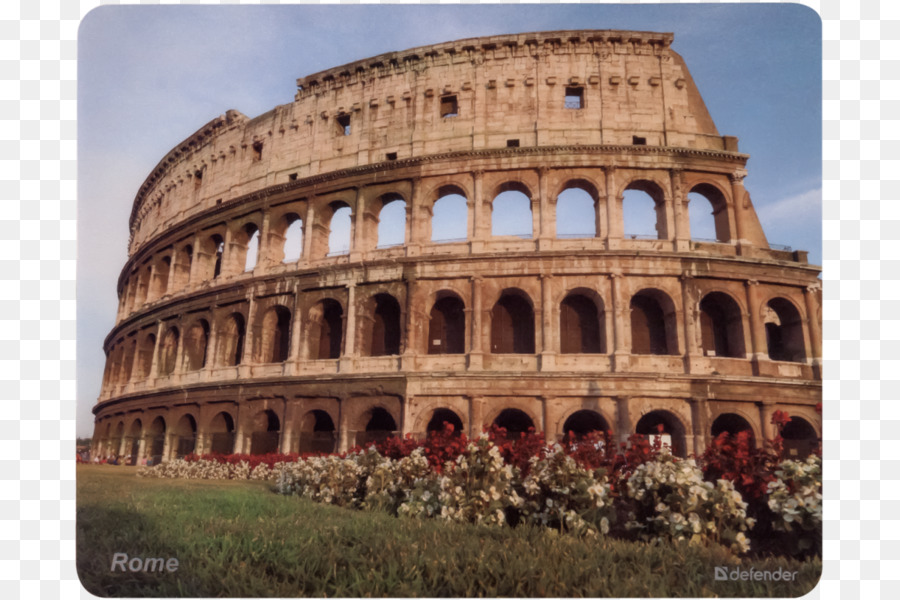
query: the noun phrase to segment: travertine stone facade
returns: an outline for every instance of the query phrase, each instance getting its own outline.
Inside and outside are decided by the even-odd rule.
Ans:
[[[817,267],[807,264],[805,252],[770,248],[742,182],[748,156],[738,152],[736,138],[719,135],[682,59],[670,48],[671,34],[618,31],[565,31],[469,39],[378,56],[299,79],[296,100],[251,120],[234,110],[212,121],[166,155],[137,193],[130,222],[130,257],[120,276],[118,322],[106,340],[107,366],[96,414],[94,452],[166,459],[192,451],[248,452],[338,450],[392,432],[421,434],[447,420],[473,434],[495,421],[514,430],[532,425],[551,436],[602,428],[621,438],[663,427],[677,453],[699,452],[717,432],[751,429],[757,440],[771,436],[770,413],[782,409],[795,417],[790,433],[799,452],[820,435],[821,292]],[[631,191],[650,197],[655,235],[628,235],[622,207]],[[579,194],[592,213],[576,234],[556,232],[570,192]],[[700,195],[717,240],[692,240],[689,217]],[[510,205],[530,226],[530,233],[502,234]],[[448,234],[446,211],[453,209],[460,227]]]

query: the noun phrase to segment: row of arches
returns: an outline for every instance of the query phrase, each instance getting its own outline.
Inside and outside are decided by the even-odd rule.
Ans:
[[[393,294],[383,291],[372,294],[359,303],[353,331],[347,331],[348,316],[343,300],[328,296],[311,305],[298,324],[290,307],[276,303],[259,312],[249,341],[247,321],[241,309],[220,316],[213,327],[212,316],[160,325],[156,331],[144,331],[121,341],[110,349],[104,383],[111,385],[215,367],[286,362],[290,359],[293,329],[301,336],[299,360],[332,360],[346,355],[383,356],[400,355],[409,342],[404,308]],[[577,288],[569,292],[556,307],[558,322],[558,348],[549,348],[563,354],[609,354],[612,345],[607,306],[601,295],[588,288]],[[626,349],[634,355],[679,355],[684,351],[679,346],[679,318],[674,300],[662,290],[650,288],[638,291],[628,301],[630,343]],[[541,326],[532,297],[519,288],[505,288],[486,316],[490,354],[534,354],[536,350],[536,328]],[[697,327],[700,352],[705,356],[743,359],[748,356],[744,314],[738,302],[726,292],[716,291],[705,294],[699,301]],[[413,346],[413,353],[433,355],[464,354],[472,348],[467,303],[453,290],[438,291],[424,323],[428,335]],[[768,357],[775,361],[806,362],[806,353],[802,317],[794,304],[783,297],[769,299],[763,310]],[[352,336],[352,346],[348,351],[348,336]]]
[[[121,312],[124,316],[161,297],[225,277],[253,271],[258,267],[297,263],[303,257],[318,259],[357,251],[383,250],[411,243],[438,244],[485,237],[511,236],[529,239],[539,235],[560,238],[576,238],[673,239],[676,215],[667,208],[671,195],[665,182],[637,178],[627,182],[618,193],[612,213],[603,206],[610,199],[599,192],[604,186],[587,178],[565,179],[550,201],[539,207],[533,182],[512,180],[495,185],[485,213],[475,221],[473,196],[470,186],[447,182],[433,190],[417,218],[406,198],[415,194],[412,190],[385,192],[368,201],[362,197],[333,199],[316,209],[304,200],[254,213],[205,230],[152,256],[130,273],[122,285]],[[684,238],[729,243],[734,239],[726,191],[719,183],[701,182],[694,184],[683,198],[688,216]],[[553,213],[548,221],[542,213]]]
[[[126,428],[125,421],[109,422],[96,433],[94,451],[98,455],[128,457],[133,465],[143,458],[155,464],[163,460],[183,457],[192,453],[234,453],[263,454],[280,452],[329,453],[342,450],[336,419],[326,410],[319,408],[308,411],[289,427],[273,409],[264,409],[257,412],[242,429],[237,427],[235,417],[227,410],[219,411],[200,429],[197,418],[189,412],[170,422],[162,414],[145,423],[138,416]],[[677,415],[667,410],[652,410],[638,419],[632,432],[669,447],[673,454],[683,457],[689,453],[688,436],[689,430]],[[361,414],[358,422],[348,425],[354,429],[352,439],[347,436],[345,444],[360,445],[398,435],[402,431],[394,414],[383,406],[374,406]],[[614,427],[605,416],[596,410],[579,409],[565,419],[558,434],[560,440],[573,437],[577,440],[595,432],[614,434]],[[782,432],[787,453],[793,456],[806,456],[818,446],[819,438],[814,427],[802,417],[793,416]],[[537,427],[531,416],[519,408],[503,408],[486,426],[503,427],[511,438]],[[746,431],[757,444],[753,426],[740,414],[724,412],[711,422],[707,435],[712,439],[723,433],[734,435]],[[451,424],[456,432],[466,431],[463,419],[453,408],[438,407],[425,416],[427,423],[420,435],[443,430],[446,424]]]

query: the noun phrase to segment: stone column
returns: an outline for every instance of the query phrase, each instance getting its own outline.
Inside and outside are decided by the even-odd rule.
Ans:
[[[256,317],[257,303],[251,293],[248,299],[249,303],[248,308],[247,322],[245,328],[245,332],[239,371],[241,376],[249,375],[249,368],[253,360],[253,350],[255,345],[254,334],[256,322]]]
[[[344,352],[342,358],[342,370],[345,362],[350,360],[357,355],[356,342],[356,285],[353,281],[347,284],[348,291],[347,308],[345,320],[344,335]]]
[[[137,457],[136,455],[135,462],[136,464],[140,464],[140,461],[145,457],[146,451],[146,440],[142,430],[142,433],[139,439]]]
[[[161,320],[158,324],[154,347],[152,353],[151,359],[150,376],[148,380],[154,379],[158,377],[158,370],[159,352],[161,347],[165,324]]]
[[[313,258],[312,255],[312,247],[314,232],[314,221],[316,217],[314,205],[312,201],[308,201],[306,215],[303,222],[303,246],[299,263],[303,266],[308,266]],[[317,259],[323,257],[314,257]]]
[[[732,191],[732,197],[729,206],[729,228],[733,233],[732,240],[739,248],[744,245],[751,244],[745,239],[746,231],[744,204],[745,189],[742,182],[747,173],[745,170],[739,170],[729,175],[731,181]]]
[[[368,240],[366,239],[365,212],[367,203],[363,192],[364,186],[357,189],[355,206],[351,218],[351,230],[349,256],[350,262],[356,262],[362,260],[365,252],[369,249]]]
[[[419,254],[421,245],[428,242],[425,238],[426,223],[424,221],[427,209],[422,204],[419,194],[421,187],[421,178],[415,177],[411,180],[410,187],[410,197],[406,207],[407,216],[405,225],[406,229],[405,236],[406,251],[408,256],[415,256]]]
[[[760,427],[764,440],[769,441],[773,440],[777,433],[777,428],[772,423],[772,417],[776,409],[775,401],[771,400],[767,400],[758,403],[761,423]],[[758,446],[762,446],[762,440],[757,441]]]
[[[693,282],[694,276],[688,272],[684,272],[680,277],[682,292],[682,309],[684,344],[685,348],[684,353],[684,366],[686,374],[691,372],[691,362],[693,358],[702,354],[700,346],[697,342],[696,329],[698,310],[693,298]]]
[[[137,374],[139,370],[141,352],[141,348],[140,339],[141,333],[139,332],[135,337],[135,349],[130,373],[129,382],[137,379]]]
[[[254,270],[260,267],[265,268],[272,265],[274,261],[272,258],[272,249],[273,243],[270,222],[270,209],[264,209],[262,215],[259,233],[259,241],[256,264]]]
[[[306,340],[309,328],[303,313],[304,312],[301,304],[302,294],[299,289],[295,285],[294,294],[294,303],[291,326],[292,331],[291,340],[290,358],[291,362],[296,364],[302,362],[307,358],[304,349],[307,345]]]
[[[633,425],[630,416],[629,397],[625,396],[618,396],[615,398],[616,404],[616,424],[615,439],[617,444],[626,443],[632,432]]]
[[[490,213],[488,207],[485,206],[483,195],[483,171],[473,171],[474,205],[474,234],[471,239],[472,243],[471,247],[473,252],[480,252],[483,248],[483,242],[487,240],[491,235],[490,224]]]
[[[483,396],[469,396],[469,416],[470,428],[469,435],[470,439],[475,439],[480,435],[484,426],[484,416],[485,402]]]
[[[614,329],[614,347],[612,355],[612,362],[613,370],[621,372],[627,370],[630,364],[629,359],[630,352],[626,344],[627,330],[626,320],[630,320],[630,305],[623,293],[622,273],[612,273],[609,275],[611,288],[611,298]]]
[[[468,368],[471,370],[481,370],[483,362],[483,337],[482,333],[483,325],[483,309],[482,305],[483,301],[482,297],[483,291],[483,278],[477,276],[470,278],[472,289],[472,297],[471,301],[472,311],[470,343],[470,351],[468,359]]]
[[[538,198],[532,200],[533,233],[538,242],[538,249],[543,250],[549,247],[556,236],[555,218],[556,198],[552,198],[549,189],[549,167],[540,167],[536,169],[538,176]]]
[[[690,404],[693,440],[693,453],[698,456],[705,452],[707,435],[710,433],[709,429],[706,398],[700,397],[691,397],[687,400]]]
[[[616,186],[615,175],[616,167],[612,166],[603,167],[605,175],[606,183],[607,235],[607,249],[616,249],[620,247],[623,236],[623,226],[622,203],[623,199]]]
[[[559,342],[558,329],[553,327],[553,303],[552,298],[553,274],[540,274],[541,288],[541,329],[540,370],[553,370],[556,362],[555,358],[559,351]]]
[[[167,295],[175,291],[175,280],[177,277],[177,262],[179,254],[178,249],[173,247],[171,258],[169,265],[169,271],[166,283],[166,288],[162,291],[163,295]]]
[[[412,424],[410,416],[411,411],[410,406],[412,400],[412,396],[400,397],[401,410],[399,427],[401,437],[405,437],[409,433],[413,433],[412,428]]]
[[[192,285],[196,285],[199,276],[198,274],[199,264],[201,261],[202,252],[201,251],[201,239],[199,233],[194,236],[192,244],[192,256],[188,279],[187,287],[191,287]]]
[[[401,352],[404,358],[404,362],[411,359],[413,355],[418,354],[420,341],[416,330],[419,320],[414,318],[415,308],[415,299],[418,289],[418,282],[415,275],[409,274],[406,280],[406,296],[405,311],[404,334],[401,338],[402,342],[402,347]]]
[[[204,371],[211,371],[216,364],[217,353],[216,353],[218,341],[218,329],[215,317],[215,304],[209,308],[211,314],[210,323],[210,331],[207,343],[206,359],[203,368]]]
[[[294,433],[294,419],[286,399],[284,402],[284,409],[282,415],[282,423],[283,423],[279,448],[279,451],[284,454],[290,453],[293,443]]]
[[[747,293],[747,302],[749,314],[752,352],[751,356],[754,366],[754,374],[759,375],[759,360],[768,360],[768,353],[765,327],[760,313],[761,309],[759,303],[758,280],[749,280],[745,282]]]
[[[679,169],[671,169],[670,174],[672,189],[672,200],[674,211],[674,248],[676,252],[690,251],[690,242],[691,238],[689,212],[689,200],[684,190],[683,174],[683,170]]]
[[[819,306],[818,297],[818,291],[821,289],[819,283],[807,286],[803,289],[811,349],[809,353],[814,371],[821,377],[822,335],[820,325],[818,319],[818,310]]]
[[[241,244],[235,241],[235,237],[231,227],[226,227],[225,230],[223,252],[219,277],[233,275],[242,273],[245,265],[240,263],[237,254],[237,250],[241,248]],[[244,255],[246,259],[246,251]]]
[[[349,400],[347,398],[341,397],[338,402],[340,414],[339,413],[338,440],[338,452],[345,452],[349,449],[351,444],[349,426],[349,417],[346,404]]]

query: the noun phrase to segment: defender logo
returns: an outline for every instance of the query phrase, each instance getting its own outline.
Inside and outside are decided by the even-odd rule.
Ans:
[[[716,581],[794,581],[797,577],[798,571],[787,571],[780,568],[773,571],[764,570],[760,571],[752,567],[747,571],[738,567],[731,569],[719,566],[714,568],[714,577]]]

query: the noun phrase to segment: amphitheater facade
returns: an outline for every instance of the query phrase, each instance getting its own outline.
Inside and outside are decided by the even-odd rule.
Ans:
[[[682,58],[671,49],[672,34],[591,30],[532,33],[462,40],[376,56],[298,79],[295,100],[251,120],[235,110],[211,121],[166,154],[136,194],[130,221],[129,257],[118,280],[118,320],[105,341],[107,364],[95,415],[93,453],[159,461],[194,452],[304,452],[342,450],[392,433],[421,435],[447,422],[473,436],[494,422],[514,432],[533,426],[551,438],[602,428],[622,441],[633,433],[662,434],[677,454],[700,453],[719,432],[750,429],[756,442],[773,437],[772,414],[780,409],[793,417],[785,433],[793,453],[806,453],[821,435],[821,291],[818,267],[807,263],[806,253],[769,245],[743,182],[748,156],[739,152],[737,138],[719,135]],[[646,207],[652,230],[637,235],[628,227],[629,203]],[[690,213],[705,213],[716,239],[692,237]]]

